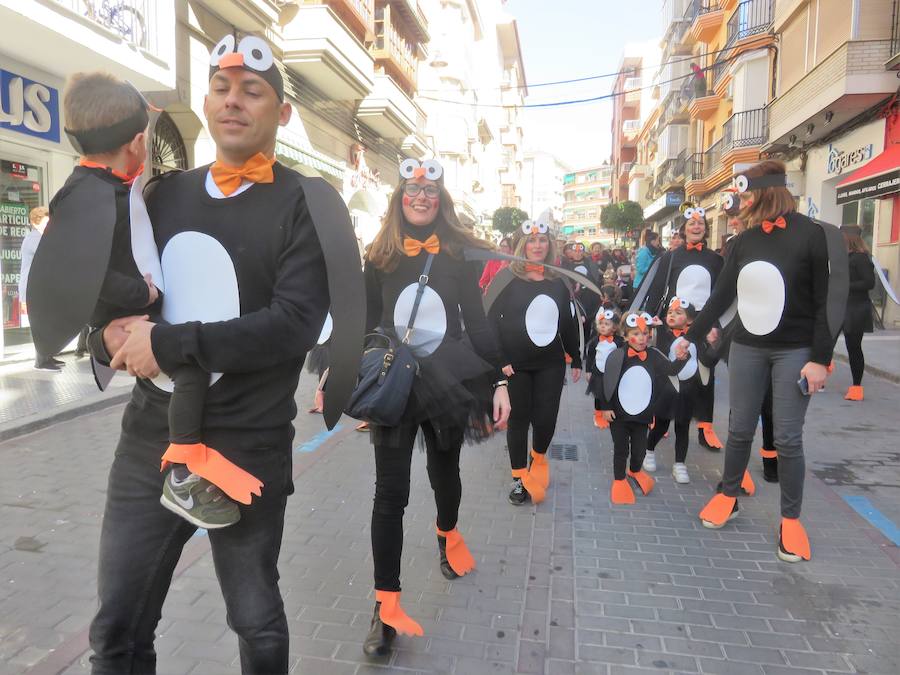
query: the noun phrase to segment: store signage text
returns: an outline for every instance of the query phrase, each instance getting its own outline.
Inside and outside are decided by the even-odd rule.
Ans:
[[[895,193],[900,192],[900,168],[888,173],[864,179],[860,181],[838,188],[836,195],[836,203],[839,205],[864,199],[881,197]]]
[[[28,79],[8,71],[0,70],[0,128],[6,129],[55,142],[60,141],[60,127],[58,97],[58,90]]]
[[[874,149],[872,143],[849,152],[843,152],[829,143],[826,172],[829,174],[840,174],[847,168],[867,161],[872,158]]]
[[[648,219],[658,214],[664,209],[672,207],[676,207],[682,203],[684,199],[683,193],[677,192],[666,192],[660,197],[644,209],[643,214],[644,219]]]

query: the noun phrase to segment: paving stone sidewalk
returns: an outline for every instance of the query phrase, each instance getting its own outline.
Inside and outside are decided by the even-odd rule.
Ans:
[[[433,507],[422,454],[416,451],[403,562],[404,606],[425,627],[425,639],[400,638],[391,657],[367,660],[359,649],[373,609],[369,523],[373,485],[373,460],[368,438],[346,420],[336,434],[325,437],[320,418],[300,412],[295,456],[296,493],[290,500],[280,567],[291,636],[292,672],[312,675],[392,673],[546,673],[554,675],[659,672],[784,674],[900,673],[900,558],[895,547],[844,503],[837,491],[810,473],[803,517],[813,541],[814,561],[796,566],[776,561],[777,487],[763,483],[754,457],[758,495],[741,501],[741,517],[723,531],[704,530],[695,516],[720,477],[721,456],[692,445],[688,460],[693,483],[677,487],[670,476],[671,438],[661,445],[657,490],[630,507],[611,507],[607,498],[612,466],[609,435],[591,427],[591,403],[580,384],[566,386],[556,440],[563,458],[552,461],[552,484],[545,504],[516,508],[506,502],[510,471],[502,437],[465,450],[462,469],[464,491],[460,528],[479,562],[477,571],[451,583],[438,572]],[[0,446],[0,673],[88,673],[85,630],[95,607],[96,556],[107,471],[118,430],[121,406],[66,422]],[[164,608],[157,644],[160,674],[239,673],[236,640],[228,628],[205,536],[190,541]],[[895,426],[897,387],[886,382],[867,382],[869,413]],[[849,457],[896,449],[887,432],[840,451]],[[836,387],[816,402],[815,415],[846,415]],[[807,446],[847,443],[810,427]],[[298,400],[304,410],[314,382],[304,375]],[[885,479],[900,485],[897,462],[885,467]]]

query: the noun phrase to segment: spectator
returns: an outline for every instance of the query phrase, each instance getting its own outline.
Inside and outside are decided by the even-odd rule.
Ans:
[[[504,267],[508,265],[508,261],[494,260],[489,260],[485,265],[483,272],[479,281],[479,285],[483,292],[485,292],[496,274]],[[500,240],[498,247],[499,252],[509,256],[512,252],[511,241],[510,237],[505,237]]]
[[[643,235],[643,244],[637,254],[635,262],[635,270],[633,284],[633,288],[638,288],[644,276],[651,266],[654,260],[660,255],[661,251],[659,245],[659,235],[648,228]]]

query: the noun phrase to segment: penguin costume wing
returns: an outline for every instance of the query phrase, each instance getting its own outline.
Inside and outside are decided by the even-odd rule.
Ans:
[[[822,229],[825,235],[829,262],[829,269],[828,286],[826,300],[826,313],[829,330],[833,340],[837,340],[843,325],[849,291],[849,267],[847,247],[843,236],[838,227],[822,221],[814,220]]]
[[[676,393],[680,393],[680,383],[677,374],[672,375],[667,375],[667,378],[670,384]],[[653,351],[664,362],[670,362],[669,357],[656,347],[649,347],[647,351]]]
[[[489,284],[484,297],[483,302],[485,314],[487,314],[494,303],[503,291],[516,277],[507,266],[496,273],[490,284]]]
[[[603,391],[605,400],[611,402],[615,394],[622,373],[622,368],[625,360],[626,352],[626,347],[619,347],[607,357],[603,378]]]
[[[900,300],[891,285],[883,269],[873,255],[871,258],[876,274],[876,276],[888,296],[895,304],[900,305]]]
[[[464,258],[468,261],[476,261],[499,260],[511,262],[516,262],[531,263],[526,259],[486,249],[468,248],[464,250]],[[584,275],[565,268],[547,263],[543,263],[543,266],[554,271],[562,276],[569,278],[587,288],[599,296],[602,296],[600,289],[591,279]]]
[[[301,176],[300,180],[309,213],[313,222],[326,263],[329,295],[333,325],[329,342],[329,372],[324,394],[323,416],[328,429],[334,429],[357,383],[364,345],[366,310],[365,283],[361,263],[347,265],[348,251],[358,251],[354,230],[347,207],[336,190],[322,178],[310,178]]]
[[[630,305],[626,313],[643,311],[648,294],[654,279],[659,272],[660,262],[662,256],[658,256],[654,261],[643,278],[641,283],[633,297]],[[671,269],[671,265],[668,267]]]
[[[115,186],[97,176],[86,172],[71,183],[72,189],[54,199],[54,211],[36,252],[28,279],[26,294],[33,340],[38,354],[55,355],[72,340],[89,321],[98,300],[109,263],[116,220]]]

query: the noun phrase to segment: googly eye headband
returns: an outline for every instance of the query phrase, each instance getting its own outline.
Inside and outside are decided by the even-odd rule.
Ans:
[[[219,70],[236,67],[244,69],[259,76],[272,86],[281,102],[284,102],[284,89],[283,78],[269,46],[262,38],[251,35],[246,36],[236,44],[235,37],[229,34],[224,37],[215,45],[210,54],[210,65],[209,76],[210,80]]]
[[[670,300],[669,307],[670,309],[677,310],[681,309],[686,311],[691,309],[692,305],[686,299],[675,296]]]
[[[441,164],[433,158],[420,163],[417,159],[407,158],[400,163],[399,172],[401,178],[408,181],[418,179],[425,179],[435,181],[441,180],[444,172]]]
[[[740,211],[740,199],[736,190],[733,189],[723,192],[721,201],[722,207],[726,214],[730,216],[737,216]]]
[[[535,234],[548,234],[550,229],[548,223],[542,223],[526,220],[521,224],[520,229],[523,235],[528,236]]]
[[[697,207],[690,206],[683,210],[683,214],[686,220],[691,220],[695,218],[700,219],[705,219],[705,209],[702,207],[697,206]]]
[[[734,178],[733,185],[737,192],[742,194],[748,191],[761,189],[769,187],[787,187],[787,179],[786,174],[782,173],[776,174],[766,174],[761,176],[751,177],[744,174],[738,175]]]
[[[618,323],[620,318],[616,311],[612,309],[606,308],[601,308],[597,313],[595,317],[595,321],[599,322],[601,320],[608,320],[614,323]]]
[[[630,328],[639,328],[643,331],[648,331],[652,318],[650,314],[646,312],[639,313],[632,313],[628,314],[625,320],[626,326]]]

